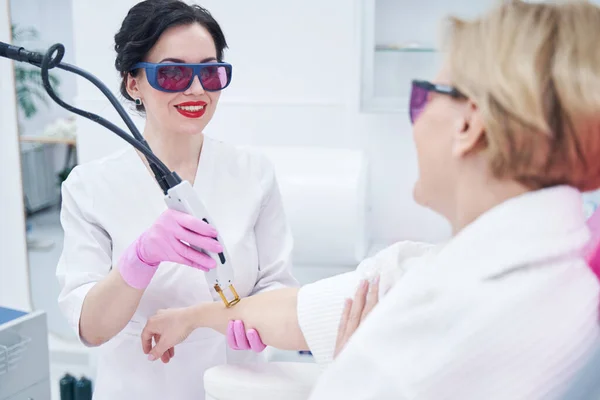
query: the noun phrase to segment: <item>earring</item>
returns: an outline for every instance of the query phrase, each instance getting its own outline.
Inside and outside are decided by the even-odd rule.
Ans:
[[[136,105],[139,106],[143,105],[142,104],[142,100],[139,98],[137,98],[134,100]]]

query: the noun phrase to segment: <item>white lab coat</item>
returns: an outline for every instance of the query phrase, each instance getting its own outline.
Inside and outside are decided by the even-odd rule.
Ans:
[[[129,148],[107,158],[76,167],[63,185],[61,220],[65,235],[64,249],[57,268],[57,276],[62,290],[58,299],[60,308],[77,333],[83,300],[90,289],[107,275],[112,266],[116,266],[123,251],[166,210],[162,191],[133,148]],[[230,255],[235,274],[234,286],[242,297],[275,288],[298,285],[291,273],[292,238],[284,212],[273,168],[263,157],[248,150],[238,149],[206,136],[194,185],[219,231]],[[203,375],[207,368],[228,362],[260,360],[260,356],[250,351],[234,351],[227,349],[224,336],[207,328],[195,330],[189,338],[177,347],[175,356],[169,364],[148,361],[142,351],[140,335],[147,319],[163,308],[183,307],[213,300],[203,272],[186,266],[163,262],[146,290],[134,315],[123,331],[100,348],[98,360],[94,399],[101,400],[159,399],[200,400],[204,398]]]
[[[435,254],[431,253],[407,268],[350,340],[345,349],[323,374],[312,394],[311,400],[350,399],[447,399],[526,400],[560,398],[579,369],[584,365],[599,339],[598,315],[599,289],[598,281],[582,258],[582,250],[590,236],[585,221],[580,193],[570,187],[556,187],[526,194],[510,200],[487,212],[460,232]],[[317,329],[313,325],[309,330],[313,341]]]

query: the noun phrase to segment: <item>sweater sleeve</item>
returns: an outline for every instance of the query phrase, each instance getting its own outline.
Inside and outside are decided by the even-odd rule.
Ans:
[[[343,310],[345,299],[353,297],[361,280],[365,279],[371,280],[380,275],[380,291],[382,296],[404,272],[405,268],[423,259],[422,257],[431,253],[437,248],[433,245],[413,242],[399,242],[383,250],[376,255],[361,262],[355,271],[350,272],[318,281],[302,287],[299,292],[297,309],[299,324],[308,345],[316,361],[322,368],[332,362],[337,336],[338,328]]]

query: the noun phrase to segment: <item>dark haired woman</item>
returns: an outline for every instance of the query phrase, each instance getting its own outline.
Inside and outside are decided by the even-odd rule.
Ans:
[[[140,346],[140,334],[148,318],[163,308],[184,307],[217,300],[203,273],[216,266],[212,258],[186,245],[191,244],[210,252],[221,251],[214,228],[196,218],[167,209],[162,194],[144,158],[131,147],[116,154],[75,168],[63,186],[62,222],[65,236],[64,249],[56,271],[62,290],[59,297],[60,307],[82,342],[89,346],[100,346],[95,392],[95,399],[161,399],[196,400],[204,398],[203,373],[210,366],[257,357],[255,352],[228,352],[225,336],[208,329],[194,331],[177,349],[177,357],[171,348],[159,362],[149,359]],[[232,66],[222,61],[226,40],[218,24],[206,9],[175,0],[146,0],[131,8],[115,38],[116,66],[122,77],[121,93],[146,117],[144,137],[158,157],[198,191],[228,250],[235,273],[235,287],[241,297],[276,288],[296,285],[290,266],[292,241],[272,166],[260,156],[228,145],[203,135],[203,131],[215,113],[221,91],[230,84]],[[243,331],[229,337],[230,348],[247,349],[250,342]]]

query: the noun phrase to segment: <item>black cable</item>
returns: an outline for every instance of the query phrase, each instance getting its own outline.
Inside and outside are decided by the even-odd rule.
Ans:
[[[99,124],[112,131],[137,149],[146,157],[158,183],[166,194],[167,190],[181,182],[181,180],[175,172],[171,172],[165,164],[157,157],[153,153],[145,140],[129,116],[109,89],[99,80],[94,76],[87,72],[75,66],[61,62],[65,52],[63,44],[54,44],[46,53],[43,57],[41,65],[30,61],[30,63],[41,68],[42,81],[45,89],[49,96],[58,104],[62,107],[78,115],[82,116]],[[133,137],[129,135],[109,121],[97,115],[77,108],[68,104],[58,97],[51,86],[49,79],[49,70],[56,67],[74,73],[84,78],[94,84],[110,101],[132,133]],[[52,56],[57,51],[56,57]]]

